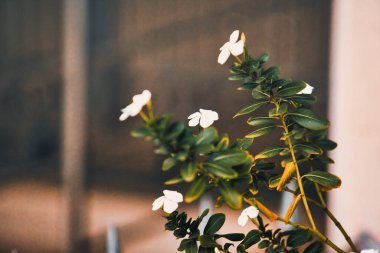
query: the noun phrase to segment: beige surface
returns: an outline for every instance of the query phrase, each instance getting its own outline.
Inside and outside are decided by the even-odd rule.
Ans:
[[[332,139],[336,140],[339,144],[337,150],[332,154],[337,164],[331,167],[331,171],[338,174],[343,179],[343,185],[339,190],[331,192],[329,204],[350,234],[357,238],[359,234],[365,231],[372,233],[376,240],[380,242],[380,209],[378,189],[380,174],[379,156],[380,152],[380,133],[379,100],[378,95],[380,91],[379,61],[380,57],[380,1],[374,0],[357,1],[353,0],[338,0],[334,2],[333,19],[331,61],[332,59],[331,73],[330,119],[332,123],[331,132]],[[345,244],[343,238],[331,230],[330,237],[341,245]]]

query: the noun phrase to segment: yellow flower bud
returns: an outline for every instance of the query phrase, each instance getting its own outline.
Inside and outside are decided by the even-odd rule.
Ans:
[[[289,178],[291,178],[296,169],[294,162],[290,162],[286,164],[285,167],[283,174],[277,186],[277,191],[282,191],[287,182]]]
[[[258,200],[254,199],[254,203],[253,203],[259,210],[263,215],[272,221],[276,220],[278,217],[278,215],[272,211],[270,210],[266,207],[260,202]]]
[[[283,221],[287,224],[292,216],[297,207],[297,206],[301,199],[301,194],[300,194],[298,195],[294,198],[294,199],[292,203],[289,207],[285,215],[284,220],[286,221]]]

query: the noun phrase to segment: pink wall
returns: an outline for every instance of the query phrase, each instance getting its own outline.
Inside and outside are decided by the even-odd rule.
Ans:
[[[330,78],[330,117],[332,124],[330,135],[338,144],[338,149],[332,154],[336,164],[329,169],[340,176],[343,181],[342,188],[329,194],[329,204],[336,215],[351,235],[356,239],[364,231],[371,233],[376,241],[380,241],[380,203],[379,190],[380,168],[380,118],[379,113],[380,73],[380,0],[336,0],[333,4],[331,61]],[[339,244],[344,246],[344,238],[335,230],[333,225],[329,224],[329,230],[330,238]]]

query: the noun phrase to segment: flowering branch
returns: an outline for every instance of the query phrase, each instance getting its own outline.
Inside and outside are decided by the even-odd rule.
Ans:
[[[178,168],[178,176],[164,182],[170,187],[181,182],[190,184],[185,196],[175,191],[165,190],[164,195],[156,199],[151,206],[153,210],[164,210],[164,216],[168,221],[165,226],[166,230],[172,231],[175,236],[182,239],[178,250],[193,253],[229,252],[233,242],[239,242],[236,248],[238,253],[246,253],[249,248],[256,244],[267,252],[298,252],[298,248],[304,245],[304,252],[322,252],[323,242],[337,252],[345,252],[318,230],[309,206],[309,202],[323,209],[341,232],[354,252],[358,252],[353,242],[337,219],[328,209],[322,195],[322,191],[329,191],[340,187],[341,181],[337,176],[322,170],[312,170],[309,161],[327,164],[334,162],[325,154],[336,147],[336,143],[326,138],[329,121],[315,112],[311,108],[316,101],[316,97],[312,95],[313,87],[306,83],[279,78],[279,69],[275,67],[266,68],[265,64],[269,58],[268,53],[256,58],[251,57],[247,51],[245,35],[235,31],[221,48],[217,63],[224,64],[232,54],[237,61],[230,67],[229,80],[243,82],[239,89],[250,92],[254,102],[241,109],[234,117],[251,115],[260,108],[266,108],[266,115],[252,115],[246,123],[255,129],[243,138],[231,142],[227,134],[220,135],[212,125],[219,117],[216,111],[201,109],[188,117],[188,127],[182,122],[172,122],[169,115],[154,115],[150,92],[146,91],[133,97],[133,103],[122,110],[121,120],[140,114],[144,122],[142,127],[133,131],[132,136],[143,137],[153,142],[156,148],[154,153],[165,156],[162,166],[163,171]],[[209,220],[203,232],[198,227],[207,212],[195,219],[187,219],[187,214],[183,212],[179,214],[176,210],[182,201],[189,203],[196,201],[204,192],[214,190],[220,193],[215,206],[220,206],[224,203],[232,209],[242,209],[244,203],[248,204],[239,217],[238,224],[244,227],[250,219],[256,228],[247,234],[235,233],[222,235],[217,233],[224,223],[225,214],[214,214]],[[271,190],[292,192],[295,197],[285,216],[281,217],[265,206],[259,198],[262,185]],[[269,146],[254,155],[248,150],[256,139],[278,130],[282,130],[281,145]],[[311,226],[306,226],[290,220],[301,199]],[[264,224],[260,214],[272,221],[277,220],[293,226],[295,230],[268,229],[268,224]],[[307,196],[305,184],[313,184],[319,197],[319,202]],[[298,187],[293,191],[286,186],[295,179]],[[218,239],[222,237],[230,241],[222,245],[218,243]],[[141,111],[147,105],[148,115]],[[198,132],[188,128],[199,126]]]

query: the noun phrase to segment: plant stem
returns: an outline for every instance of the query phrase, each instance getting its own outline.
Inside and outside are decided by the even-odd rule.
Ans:
[[[308,205],[307,198],[304,191],[301,178],[299,169],[295,155],[291,139],[289,136],[289,133],[287,125],[286,125],[284,116],[282,116],[282,123],[285,133],[290,152],[295,166],[297,178],[298,185],[300,190],[303,203],[310,223],[313,229],[315,230],[316,228],[310,209]]]
[[[309,231],[319,238],[320,240],[328,245],[332,248],[337,252],[341,253],[345,253],[345,251],[340,248],[325,236],[318,230],[315,228],[313,229],[303,225],[291,221],[287,221],[287,223],[297,228]],[[281,217],[278,217],[278,220],[284,222],[285,222],[285,219]]]
[[[148,116],[142,111],[140,111],[139,115],[140,115],[142,119],[146,122],[150,121],[149,120]]]
[[[358,252],[358,250],[350,237],[341,224],[337,219],[331,212],[327,207],[326,203],[320,190],[319,186],[315,183],[315,187],[319,198],[323,209],[328,216],[332,221],[336,227],[340,230],[344,237],[347,242],[350,246],[353,251],[354,252]]]
[[[153,108],[152,107],[152,103],[150,99],[147,104],[148,114],[151,120],[152,119],[154,118]]]

